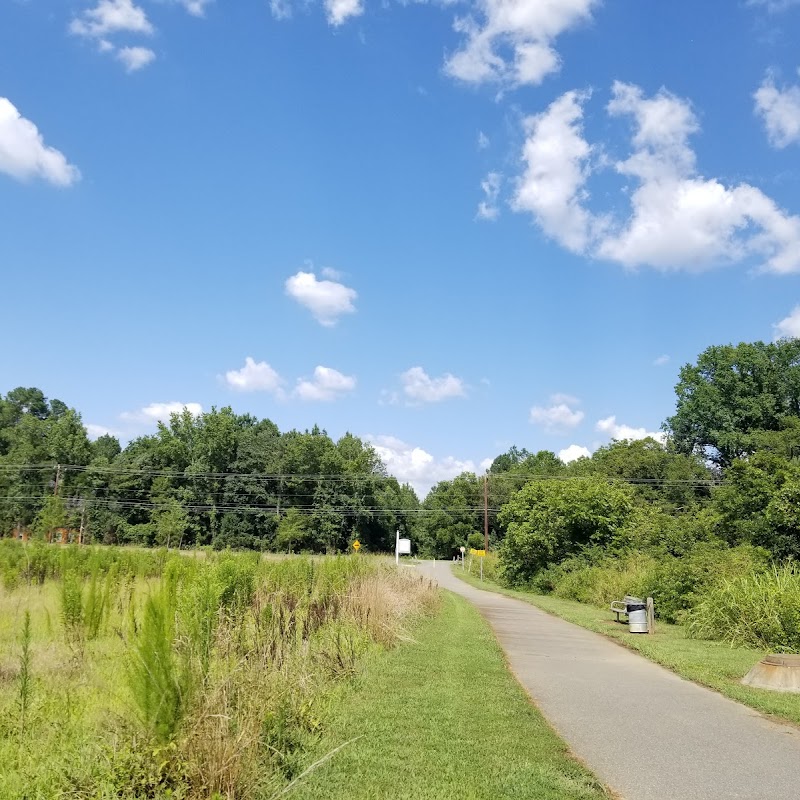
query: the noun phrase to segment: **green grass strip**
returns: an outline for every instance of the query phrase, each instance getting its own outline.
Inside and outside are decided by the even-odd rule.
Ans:
[[[395,800],[585,800],[609,797],[593,776],[573,758],[508,670],[502,653],[487,624],[466,600],[445,592],[441,612],[414,631],[415,640],[373,660],[337,711],[317,757],[358,736],[286,795],[293,800],[319,798],[349,800],[388,798]]]
[[[470,585],[520,599],[565,620],[608,637],[675,672],[684,678],[711,688],[736,701],[795,725],[800,725],[800,695],[775,692],[741,685],[740,680],[765,653],[747,648],[734,647],[718,642],[688,638],[683,627],[657,622],[655,635],[629,634],[627,625],[614,622],[611,611],[552,596],[508,589],[488,581],[482,581],[456,568],[452,573]]]

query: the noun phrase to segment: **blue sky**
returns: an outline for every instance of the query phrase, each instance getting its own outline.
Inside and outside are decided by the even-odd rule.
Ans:
[[[795,0],[628,2],[589,0],[489,0],[429,3],[263,0],[4,0],[0,6],[0,259],[6,344],[0,352],[0,391],[32,384],[78,408],[92,431],[111,430],[125,439],[149,431],[173,405],[209,409],[213,404],[272,418],[282,429],[320,424],[336,437],[348,430],[373,440],[392,471],[423,489],[516,445],[577,455],[617,437],[653,432],[673,410],[677,370],[709,345],[800,334],[800,3]]]

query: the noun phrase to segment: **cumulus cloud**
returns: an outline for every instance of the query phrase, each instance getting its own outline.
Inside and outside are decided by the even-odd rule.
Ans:
[[[304,401],[332,401],[354,390],[356,386],[356,377],[348,376],[334,369],[322,366],[317,366],[314,371],[314,375],[312,380],[303,379],[299,380],[295,389],[295,395]]]
[[[615,414],[604,419],[599,420],[595,426],[597,431],[604,434],[613,440],[640,440],[646,438],[652,438],[659,442],[663,443],[666,438],[662,432],[652,431],[648,431],[644,428],[634,428],[625,424],[618,423]]]
[[[542,426],[547,433],[557,433],[572,429],[579,425],[585,416],[583,411],[572,407],[578,404],[577,399],[567,395],[556,394],[550,397],[551,405],[546,407],[540,406],[532,407],[530,413],[530,422]]]
[[[501,183],[501,175],[496,172],[489,172],[486,177],[481,183],[481,188],[484,193],[484,200],[480,202],[478,206],[477,217],[484,220],[495,220],[499,215],[499,209],[497,204]]]
[[[0,96],[0,171],[18,180],[40,178],[56,186],[67,187],[80,180],[80,172],[75,166],[71,165],[60,151],[46,145],[35,124],[22,116],[14,105],[6,98]]]
[[[791,144],[800,142],[800,85],[793,85],[780,88],[775,84],[774,76],[768,72],[761,85],[754,95],[756,113],[761,117],[766,129],[768,140],[775,148],[784,148]]]
[[[615,82],[607,109],[608,115],[628,117],[633,122],[632,149],[629,157],[612,165],[616,172],[632,181],[625,194],[631,204],[628,219],[614,220],[610,214],[591,213],[586,206],[588,195],[585,185],[590,174],[604,165],[604,158],[591,165],[592,146],[583,138],[582,124],[583,106],[589,96],[568,91],[544,112],[526,121],[527,136],[523,152],[524,171],[519,181],[513,204],[518,211],[530,211],[544,232],[575,253],[608,259],[630,268],[649,266],[664,270],[701,270],[715,265],[750,258],[760,258],[762,272],[791,273],[800,271],[800,217],[787,214],[759,189],[744,183],[729,188],[716,179],[706,179],[696,174],[695,157],[688,138],[700,128],[689,103],[663,90],[647,98],[638,86]]]
[[[328,20],[330,24],[337,27],[341,25],[349,19],[363,14],[364,8],[361,0],[324,0],[324,4]]]
[[[89,38],[101,39],[111,34],[123,32],[149,35],[154,32],[154,28],[147,18],[145,11],[131,0],[99,0],[98,4],[93,8],[85,10],[80,16],[73,19],[68,29],[74,34]]]
[[[183,403],[174,401],[169,402],[153,403],[133,412],[124,412],[119,416],[123,421],[131,423],[140,423],[168,422],[172,414],[181,414],[187,409],[194,417],[203,414],[203,407],[197,403]]]
[[[670,360],[670,355],[664,354],[655,359],[652,364],[655,366],[662,366],[667,364]]]
[[[566,448],[559,451],[558,454],[559,459],[565,463],[569,463],[583,457],[587,458],[591,458],[591,451],[587,448],[576,444],[572,444]]]
[[[463,396],[467,393],[462,379],[447,372],[436,379],[429,376],[422,367],[417,366],[409,369],[400,376],[404,395],[409,403],[415,404],[440,402],[449,398]]]
[[[265,361],[257,362],[249,355],[245,360],[245,364],[240,370],[230,370],[225,373],[224,380],[227,386],[235,391],[248,392],[261,391],[276,394],[280,394],[284,382],[280,375]]]
[[[371,444],[387,468],[388,472],[396,477],[402,483],[410,483],[421,498],[427,493],[433,484],[445,480],[451,480],[463,472],[475,472],[475,464],[469,460],[461,460],[451,456],[437,458],[422,448],[408,444],[393,436],[376,436],[368,435],[364,438]]]
[[[464,44],[446,60],[445,72],[454,78],[471,83],[492,82],[510,86],[525,84],[539,84],[546,76],[560,69],[560,58],[553,45],[558,36],[589,18],[597,0],[477,0],[478,20],[472,15],[456,19],[455,30],[465,36]]]
[[[800,338],[800,305],[797,305],[788,316],[777,323],[773,325],[776,340],[782,338]]]
[[[335,325],[340,317],[344,314],[356,312],[354,302],[357,298],[357,292],[341,283],[327,279],[319,280],[313,272],[300,271],[286,280],[285,287],[286,293],[299,303],[309,309],[317,321],[324,326],[330,327]]]
[[[583,104],[589,94],[569,91],[553,102],[545,112],[525,119],[526,138],[522,156],[525,168],[517,183],[512,205],[515,210],[530,212],[545,233],[571,251],[581,253],[586,250],[593,221],[592,217],[583,204],[588,198],[585,186],[589,173],[589,164],[592,148],[582,135]]]
[[[137,46],[135,47],[123,47],[116,51],[115,57],[124,64],[127,72],[131,73],[139,70],[150,64],[156,58],[156,54],[150,49],[145,47]]]
[[[91,423],[87,423],[85,426],[88,438],[93,441],[103,436],[108,435],[116,437],[120,437],[122,433],[116,430],[105,426]]]

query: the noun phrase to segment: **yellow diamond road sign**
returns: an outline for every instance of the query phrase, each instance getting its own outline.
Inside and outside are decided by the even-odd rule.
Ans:
[[[355,551],[357,551],[360,549],[361,545],[359,541],[357,539],[353,544],[352,546]]]

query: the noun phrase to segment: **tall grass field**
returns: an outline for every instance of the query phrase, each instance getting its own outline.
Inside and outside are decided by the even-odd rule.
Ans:
[[[264,561],[256,554],[202,554],[198,557],[164,551],[56,546],[2,541],[0,553],[0,798],[277,798],[310,768],[337,698],[373,655],[408,637],[410,626],[438,604],[437,590],[419,576],[383,566],[379,560],[355,556]]]

